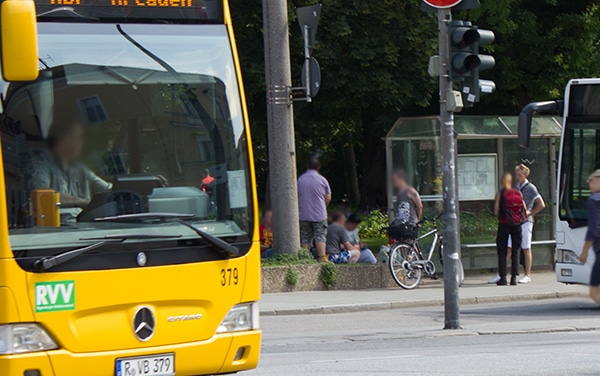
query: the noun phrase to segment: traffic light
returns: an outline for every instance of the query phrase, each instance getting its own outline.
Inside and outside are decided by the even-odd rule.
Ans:
[[[495,90],[495,82],[486,80],[480,80],[479,72],[483,70],[489,69],[495,66],[495,61],[493,57],[488,55],[483,55],[479,53],[480,46],[492,43],[495,39],[494,32],[487,30],[482,30],[467,21],[454,21],[449,24],[449,31],[451,48],[450,59],[450,76],[453,82],[458,84],[463,97],[463,102],[465,107],[472,107],[474,103],[479,101],[482,94],[490,93]]]

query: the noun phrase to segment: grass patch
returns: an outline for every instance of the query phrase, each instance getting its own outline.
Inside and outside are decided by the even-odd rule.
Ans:
[[[379,253],[381,246],[386,245],[389,243],[387,239],[381,238],[377,238],[373,239],[361,239],[361,242],[364,242],[371,251],[375,254]]]
[[[267,267],[272,266],[285,266],[294,265],[315,264],[317,263],[311,253],[304,249],[300,249],[296,254],[281,254],[275,255],[271,258],[266,258],[261,260],[262,265]]]

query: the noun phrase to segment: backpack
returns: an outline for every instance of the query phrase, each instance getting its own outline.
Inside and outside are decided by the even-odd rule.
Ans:
[[[504,190],[501,195],[501,203],[500,207],[501,211],[499,221],[501,224],[518,225],[525,223],[527,218],[527,213],[521,192],[515,189],[511,189],[509,190]]]

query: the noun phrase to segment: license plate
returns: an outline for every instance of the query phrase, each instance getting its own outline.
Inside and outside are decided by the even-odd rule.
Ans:
[[[174,354],[164,354],[160,355],[156,355],[116,359],[116,376],[171,376],[175,375]]]

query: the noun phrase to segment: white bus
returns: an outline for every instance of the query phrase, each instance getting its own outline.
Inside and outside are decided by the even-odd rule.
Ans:
[[[563,125],[560,146],[555,197],[554,214],[556,249],[556,275],[559,282],[573,284],[589,284],[592,266],[595,260],[595,255],[592,251],[586,264],[581,264],[578,259],[582,249],[587,228],[588,218],[586,203],[590,193],[587,182],[589,174],[600,167],[600,79],[575,79],[568,82],[563,101],[540,102],[530,104],[522,110],[519,120],[519,143],[526,148],[529,144],[532,115],[537,112],[557,112],[563,114]]]

